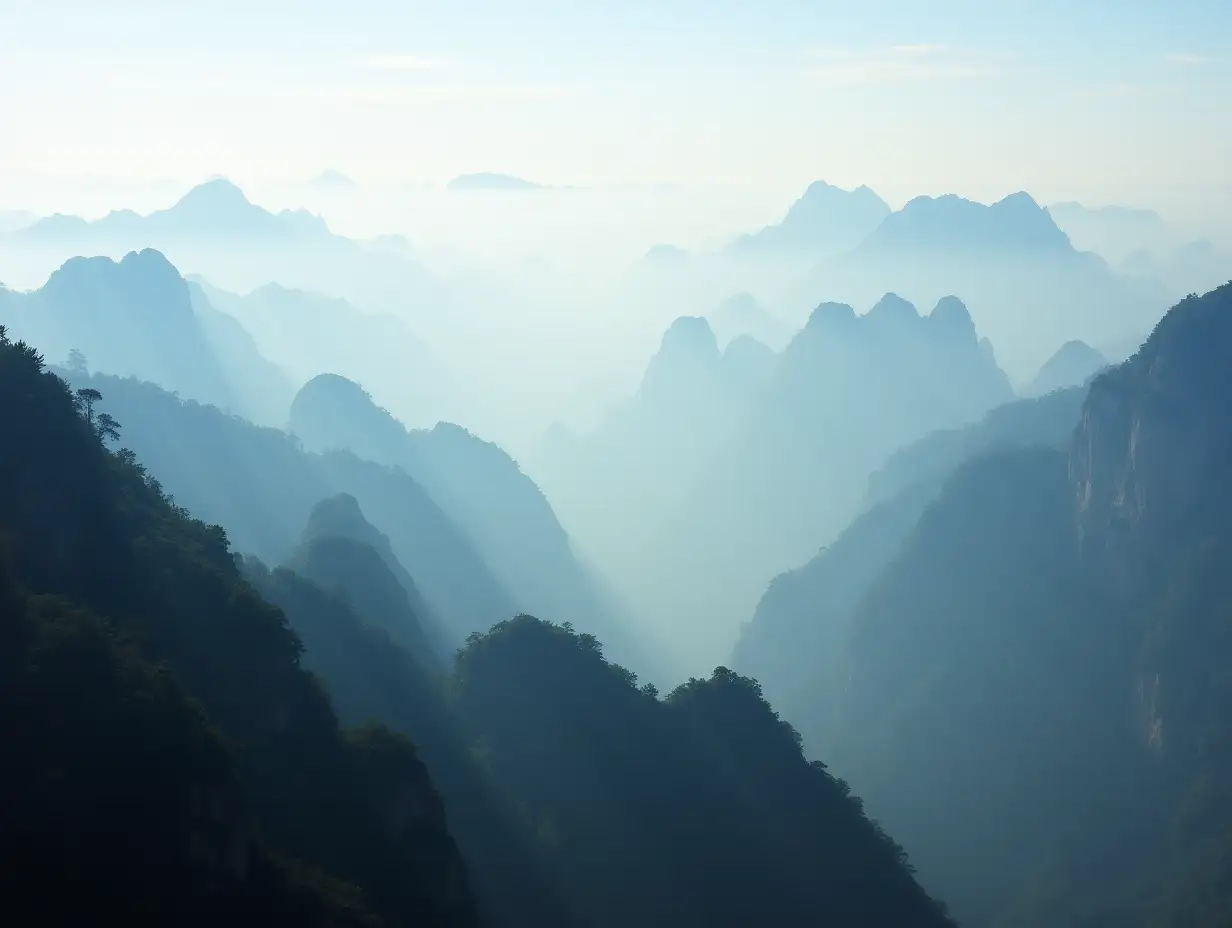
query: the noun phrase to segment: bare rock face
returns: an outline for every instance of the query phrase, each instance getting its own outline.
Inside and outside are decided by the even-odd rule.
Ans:
[[[1070,453],[1069,466],[1079,550],[1094,581],[1124,614],[1152,629],[1138,651],[1133,709],[1138,740],[1157,758],[1173,764],[1201,754],[1210,731],[1207,721],[1224,697],[1210,683],[1221,678],[1217,667],[1227,659],[1226,645],[1210,615],[1226,597],[1219,575],[1225,575],[1232,501],[1227,477],[1232,445],[1232,284],[1200,297],[1191,297],[1174,307],[1134,358],[1094,379]]]
[[[1085,555],[1102,566],[1117,587],[1130,582],[1166,554],[1157,547],[1179,533],[1201,533],[1227,511],[1229,495],[1223,477],[1232,441],[1232,283],[1201,297],[1190,297],[1173,309],[1134,358],[1093,380],[1071,451],[1070,473],[1076,501],[1078,539]]]

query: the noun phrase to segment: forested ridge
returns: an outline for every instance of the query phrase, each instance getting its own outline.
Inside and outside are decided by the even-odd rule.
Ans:
[[[0,339],[0,426],[0,524],[3,528],[4,732],[16,762],[5,765],[6,801],[13,811],[3,848],[10,907],[29,924],[114,915],[136,925],[260,918],[280,924],[706,924],[948,925],[944,909],[916,884],[900,848],[866,817],[847,786],[801,754],[798,735],[766,705],[755,682],[721,669],[664,697],[603,657],[597,639],[524,615],[470,638],[453,668],[426,662],[421,630],[396,567],[369,547],[313,526],[304,548],[275,570],[234,556],[223,530],[192,518],[122,445],[123,429],[92,387],[76,391],[49,371],[33,347]]]

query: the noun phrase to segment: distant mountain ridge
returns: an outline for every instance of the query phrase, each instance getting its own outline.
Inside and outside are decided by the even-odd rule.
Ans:
[[[890,214],[890,207],[866,185],[848,191],[819,180],[810,185],[778,224],[768,226],[758,232],[742,236],[734,241],[728,249],[735,255],[806,254],[814,258],[842,251],[855,246],[878,227]]]
[[[941,474],[945,448],[912,454],[923,482],[884,498],[800,574],[777,580],[763,602],[738,663],[767,677],[767,691],[786,697],[806,736],[866,799],[870,813],[902,838],[926,886],[944,896],[964,923],[1081,926],[1221,925],[1232,905],[1228,882],[1232,797],[1223,786],[1232,772],[1228,618],[1232,595],[1232,495],[1225,476],[1232,449],[1228,399],[1232,394],[1232,284],[1174,305],[1134,356],[1082,386],[1011,404],[960,441],[940,441],[967,459]],[[1007,428],[1030,443],[984,441]],[[876,524],[878,514],[896,512],[908,522]]]
[[[1045,363],[1023,391],[1025,396],[1040,396],[1058,389],[1082,385],[1097,373],[1108,365],[1107,359],[1099,352],[1082,341],[1073,340],[1066,343]]]
[[[83,353],[87,363],[105,372],[154,380],[195,399],[242,413],[243,403],[211,349],[210,336],[195,312],[189,287],[172,264],[158,251],[148,249],[129,253],[119,262],[103,257],[71,259],[55,272],[41,289],[26,294],[0,290],[0,312],[11,331],[40,348],[48,357],[61,362],[75,349]]]
[[[153,244],[160,239],[191,237],[250,239],[266,243],[305,242],[327,238],[332,234],[322,218],[303,210],[284,210],[276,214],[253,204],[238,186],[224,178],[216,178],[192,188],[170,207],[144,215],[128,210],[116,210],[97,220],[59,214],[41,219],[15,233],[18,242],[61,241],[68,239],[78,244],[143,237],[151,240],[137,244]]]
[[[796,305],[812,305],[817,293],[832,293],[849,302],[867,302],[888,289],[919,302],[929,302],[951,293],[960,294],[973,308],[979,330],[998,346],[1004,366],[1017,379],[1026,379],[1041,366],[1057,345],[1077,338],[1097,347],[1151,327],[1169,303],[1166,289],[1159,282],[1120,275],[1096,254],[1078,251],[1048,213],[1029,194],[1019,192],[987,205],[956,196],[918,197],[890,215],[863,242],[845,254],[819,261],[795,293]]]
[[[936,428],[963,425],[1014,396],[1008,382],[961,300],[945,298],[925,317],[899,296],[887,294],[864,316],[846,304],[822,304],[778,355],[750,339],[737,339],[722,353],[708,324],[700,318],[681,318],[669,327],[636,395],[614,410],[596,433],[571,440],[559,434],[539,450],[534,469],[572,535],[634,595],[651,625],[671,631],[678,652],[726,657],[739,624],[750,614],[765,585],[787,565],[803,564],[858,512],[869,475],[894,449]]]
[[[613,607],[573,550],[570,540],[540,489],[502,449],[453,424],[440,423],[430,430],[409,430],[389,412],[379,407],[359,384],[337,375],[322,375],[312,379],[296,394],[288,427],[311,451],[332,452],[342,449],[383,465],[398,468],[419,482],[464,533],[523,611],[554,617],[574,616],[580,628],[601,635],[614,651],[641,665],[653,660],[614,613]]]

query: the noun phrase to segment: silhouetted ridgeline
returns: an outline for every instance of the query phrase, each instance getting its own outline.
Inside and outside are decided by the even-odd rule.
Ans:
[[[468,881],[428,776],[410,742],[381,728],[343,731],[317,681],[300,666],[301,645],[276,609],[263,602],[239,576],[222,532],[176,508],[130,452],[108,453],[102,433],[112,428],[89,393],[78,396],[47,371],[33,349],[3,340],[0,344],[0,417],[7,440],[0,447],[0,522],[8,549],[3,589],[4,723],[6,803],[12,815],[0,838],[10,912],[37,911],[48,921],[112,915],[128,923],[155,924],[195,919],[204,924],[266,912],[275,921],[359,924],[371,913],[401,924],[466,925],[475,922]]]
[[[1232,908],[1232,792],[1232,683],[1225,669],[1232,655],[1226,616],[1232,614],[1232,497],[1225,474],[1232,457],[1232,284],[1174,306],[1135,357],[1093,379],[1071,438],[1061,447],[994,447],[957,468],[913,524],[909,487],[879,504],[797,577],[785,577],[769,590],[736,663],[756,669],[791,694],[793,716],[911,854],[925,886],[947,899],[965,924],[1026,925],[1212,926],[1226,924]],[[1041,439],[1034,413],[1070,404],[1056,393],[1025,407],[1033,416],[1014,418]],[[800,671],[811,662],[817,678],[809,684]]]
[[[349,498],[318,508],[290,571],[236,562],[224,533],[175,505],[130,451],[107,451],[123,432],[93,387],[75,393],[27,346],[0,340],[0,427],[0,521],[8,552],[0,563],[2,735],[14,752],[3,774],[14,814],[0,841],[12,912],[40,905],[46,919],[117,916],[130,925],[268,919],[280,924],[471,925],[484,904],[490,924],[566,925],[574,922],[554,901],[558,891],[581,924],[749,925],[754,923],[943,926],[951,923],[915,882],[898,847],[862,815],[860,803],[820,766],[804,760],[796,733],[773,713],[754,682],[721,669],[660,699],[629,672],[604,660],[596,639],[524,615],[468,640],[448,685],[413,651],[423,646],[403,567]],[[338,726],[332,698],[348,721],[381,720],[352,731]]]
[[[894,451],[936,429],[964,425],[1014,396],[1008,382],[959,299],[945,298],[926,316],[891,293],[863,316],[842,304],[821,304],[786,349],[753,377],[740,376],[730,361],[736,342],[721,356],[705,320],[679,320],[668,330],[635,398],[592,437],[544,448],[535,472],[560,508],[570,533],[600,557],[684,653],[724,656],[769,581],[786,567],[803,563],[857,515],[870,473]]]

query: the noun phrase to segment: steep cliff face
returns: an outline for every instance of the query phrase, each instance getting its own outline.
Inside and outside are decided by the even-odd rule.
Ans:
[[[1168,565],[1167,543],[1179,533],[1191,538],[1223,532],[1230,499],[1224,475],[1232,446],[1232,422],[1228,404],[1232,397],[1232,368],[1226,351],[1232,344],[1232,287],[1231,283],[1204,296],[1188,298],[1173,309],[1132,359],[1093,381],[1071,452],[1070,471],[1077,504],[1077,525],[1083,550],[1118,585],[1149,581]]]
[[[989,448],[954,473],[882,565],[869,563],[877,551],[852,548],[858,559],[801,596],[799,625],[764,623],[780,655],[802,646],[785,670],[811,667],[831,685],[814,687],[807,734],[833,724],[833,748],[824,754],[910,852],[926,886],[946,899],[966,925],[1224,926],[1232,909],[1232,610],[1232,496],[1227,477],[1232,451],[1232,285],[1176,305],[1133,359],[1094,379],[1067,447]],[[820,646],[841,581],[863,581],[853,598],[846,633]],[[837,543],[794,581],[816,575],[846,547]]]

